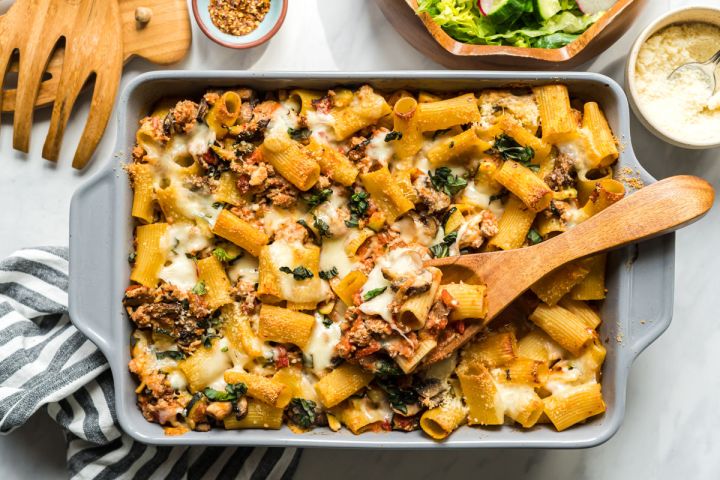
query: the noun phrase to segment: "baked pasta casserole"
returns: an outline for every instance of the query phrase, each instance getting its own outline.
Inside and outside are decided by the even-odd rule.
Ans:
[[[432,258],[531,246],[566,231],[624,196],[624,186],[611,177],[619,149],[599,104],[571,98],[565,85],[554,84],[525,89],[493,89],[476,92],[376,91],[367,84],[356,89],[255,91],[247,88],[208,91],[202,98],[163,101],[140,123],[131,163],[126,166],[133,188],[134,246],[129,259],[132,269],[123,303],[133,324],[131,372],[138,378],[137,402],[146,420],[162,425],[168,435],[209,429],[289,428],[298,433],[320,428],[361,432],[421,429],[433,439],[443,439],[461,425],[488,426],[512,423],[527,429],[545,423],[561,431],[605,411],[599,380],[606,351],[598,335],[598,304],[605,296],[603,255],[568,264],[546,276],[456,353],[447,348],[472,323],[486,324],[485,286],[471,280],[450,283],[439,269],[424,264]]]

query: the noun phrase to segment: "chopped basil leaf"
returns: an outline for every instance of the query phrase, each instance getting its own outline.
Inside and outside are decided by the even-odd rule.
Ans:
[[[458,231],[454,231],[445,236],[442,242],[438,244],[434,245],[430,247],[430,251],[434,258],[443,258],[449,256],[449,249],[457,240]]]
[[[299,141],[303,141],[308,140],[312,132],[307,128],[302,128],[296,129],[292,128],[288,128],[287,132],[290,137],[294,140]]]
[[[218,391],[209,387],[204,389],[203,394],[211,401],[235,401],[247,393],[247,386],[243,383],[239,383],[235,384],[227,384],[224,391]]]
[[[376,288],[371,290],[364,294],[363,299],[364,301],[368,301],[372,299],[385,292],[387,288],[388,287],[382,287],[380,288]]]
[[[207,294],[207,292],[206,285],[204,281],[200,281],[192,288],[191,292],[198,295],[203,295]]]
[[[181,360],[185,358],[185,356],[182,352],[178,351],[170,350],[168,351],[164,351],[156,352],[156,358],[159,360],[163,359],[168,358],[175,360]]]
[[[358,215],[352,214],[351,215],[350,219],[346,220],[345,221],[345,225],[349,228],[357,228],[359,225],[359,220],[357,216]]]
[[[328,317],[324,316],[322,322],[325,327],[328,328],[333,325],[333,321]]]
[[[453,206],[452,206],[444,213],[442,217],[441,224],[442,225],[444,226],[452,215],[457,211],[457,207]]]
[[[223,262],[227,262],[234,259],[235,257],[230,256],[225,249],[221,248],[222,247],[218,247],[213,250],[213,254],[219,261]]]
[[[505,134],[501,134],[495,138],[494,149],[506,160],[514,160],[529,168],[533,169],[531,161],[534,157],[534,150],[528,146],[523,147],[511,137]],[[539,165],[535,167],[539,169]]]
[[[133,252],[129,254],[128,258],[128,262],[131,264],[133,264],[135,262],[137,254],[135,253],[137,252]]]
[[[539,243],[543,240],[539,233],[534,229],[530,229],[527,235],[527,238],[531,245],[534,245]]]
[[[332,235],[329,231],[329,226],[326,222],[319,218],[314,216],[314,221],[313,226],[317,229],[320,236],[323,237],[332,237]]]
[[[333,266],[331,269],[324,271],[320,271],[319,274],[320,278],[324,280],[329,280],[334,277],[338,275],[339,272],[338,272],[337,268]]]
[[[288,405],[287,412],[288,418],[295,424],[304,428],[308,428],[315,424],[317,416],[316,411],[317,405],[314,401],[298,398],[293,398]]]
[[[223,207],[224,205],[224,203],[222,202],[215,202],[212,204],[212,208],[214,209],[218,209]]]
[[[221,350],[222,352],[226,352],[228,351],[228,347],[226,346],[222,347]]]
[[[497,200],[501,200],[507,197],[509,193],[509,191],[505,190],[500,193],[495,195],[491,195],[489,199],[490,202]]]
[[[309,236],[316,245],[320,246],[321,244],[321,239],[317,237],[317,235],[314,230],[310,227],[304,219],[300,219],[296,221],[298,222],[297,223],[304,227],[306,231],[307,231]]]
[[[294,280],[299,281],[306,279],[312,278],[314,275],[310,270],[303,266],[299,266],[291,270],[288,266],[284,266],[279,268],[279,270],[285,273],[293,275]]]
[[[441,167],[436,170],[434,175],[430,172],[430,177],[432,185],[435,190],[443,192],[450,196],[452,196],[464,189],[467,185],[467,180],[461,177],[452,174],[452,170],[447,167]]]
[[[311,208],[314,208],[328,199],[333,192],[331,188],[327,188],[318,192],[304,195],[302,200],[305,200]]]
[[[386,135],[384,140],[385,142],[389,142],[395,140],[399,140],[403,138],[403,134],[400,132],[396,131],[392,131],[387,134]]]
[[[365,214],[369,206],[368,200],[368,193],[364,191],[360,191],[352,194],[350,199],[349,208],[351,212],[359,216],[361,216]]]
[[[400,387],[394,382],[379,380],[376,383],[386,392],[388,401],[394,409],[404,414],[407,414],[407,406],[416,403],[418,399],[418,395],[416,391],[412,389],[405,389]]]

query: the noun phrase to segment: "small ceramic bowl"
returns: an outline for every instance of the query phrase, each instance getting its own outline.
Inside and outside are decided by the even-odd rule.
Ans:
[[[685,7],[671,11],[657,19],[645,28],[635,42],[627,58],[625,74],[625,89],[634,113],[644,126],[658,138],[668,143],[682,148],[693,149],[706,149],[720,147],[720,135],[712,143],[692,143],[682,138],[674,137],[672,132],[661,130],[653,124],[653,119],[646,114],[638,99],[635,79],[636,63],[639,52],[644,43],[655,33],[671,24],[697,22],[720,26],[720,9],[712,7],[701,7]]]
[[[247,35],[239,36],[231,35],[224,32],[214,25],[210,17],[209,10],[210,0],[192,0],[192,6],[194,17],[200,28],[207,37],[216,43],[229,48],[240,49],[245,49],[257,46],[265,42],[274,36],[283,24],[287,12],[288,4],[288,0],[271,0],[269,10],[265,17],[258,27]]]

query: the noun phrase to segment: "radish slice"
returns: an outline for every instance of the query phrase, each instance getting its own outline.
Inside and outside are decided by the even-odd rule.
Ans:
[[[478,5],[479,9],[484,16],[487,16],[491,10],[493,5],[493,0],[478,0]]]
[[[585,14],[594,14],[600,12],[605,11],[609,9],[615,4],[617,0],[575,0],[580,10]]]

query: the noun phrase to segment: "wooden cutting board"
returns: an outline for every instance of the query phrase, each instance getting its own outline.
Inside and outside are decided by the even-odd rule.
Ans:
[[[163,65],[174,63],[184,58],[189,50],[191,42],[191,27],[186,0],[97,0],[101,1],[117,1],[122,22],[122,41],[124,62],[127,63],[133,57],[138,56],[156,64]],[[64,47],[59,47],[50,59],[34,106],[39,107],[49,105],[54,101],[63,65]],[[7,88],[1,97],[0,111],[5,112],[15,111],[15,88]],[[152,9],[152,18],[146,26],[140,28],[135,19],[135,10],[139,7],[146,7]],[[5,84],[14,84],[17,80],[18,62],[14,61],[10,65]]]

